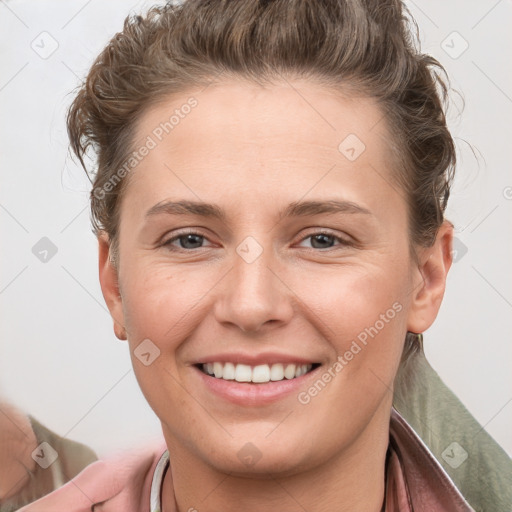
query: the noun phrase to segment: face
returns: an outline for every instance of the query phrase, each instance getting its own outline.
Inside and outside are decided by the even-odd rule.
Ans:
[[[429,296],[425,269],[413,264],[409,250],[407,210],[403,193],[394,183],[388,132],[379,107],[369,98],[347,98],[314,85],[297,81],[265,88],[236,81],[174,96],[147,111],[137,126],[137,149],[151,139],[156,142],[131,173],[120,207],[119,245],[120,263],[118,276],[109,264],[104,243],[100,259],[102,289],[115,321],[126,328],[135,374],[148,401],[160,419],[169,449],[222,471],[289,474],[324,463],[336,453],[349,452],[361,439],[389,421],[393,384],[407,330],[422,332],[434,320],[442,295],[438,279],[436,297]],[[186,112],[168,133],[157,128],[177,109]],[[197,103],[193,108],[182,108],[192,96]]]

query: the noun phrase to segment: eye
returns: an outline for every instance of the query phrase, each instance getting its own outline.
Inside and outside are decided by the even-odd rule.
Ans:
[[[311,239],[313,249],[328,249],[333,248],[333,243],[337,241],[341,243],[337,245],[346,246],[352,245],[349,241],[330,232],[326,231],[322,231],[320,232],[312,233],[302,239],[302,242],[306,240]]]
[[[202,244],[206,238],[206,237],[196,232],[189,231],[187,232],[183,232],[174,236],[168,240],[161,244],[166,247],[170,250],[184,250],[184,251],[202,248]],[[174,245],[174,242],[178,242],[179,246]]]

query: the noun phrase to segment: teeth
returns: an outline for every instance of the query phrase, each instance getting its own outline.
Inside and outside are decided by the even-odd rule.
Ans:
[[[268,365],[264,364],[265,365],[260,365],[253,368],[252,371],[252,382],[260,383],[265,382],[269,382],[270,380],[270,369]]]
[[[215,362],[213,365],[213,371],[216,378],[221,378],[223,375],[223,367],[221,363]]]
[[[235,380],[239,382],[251,382],[252,376],[252,371],[250,366],[248,365],[241,364],[237,364],[235,368]]]
[[[234,380],[241,382],[266,383],[270,381],[280,381],[284,379],[291,379],[299,377],[312,370],[312,364],[297,365],[293,364],[288,364],[284,365],[279,363],[271,365],[265,364],[259,365],[252,367],[245,364],[239,364],[215,362],[213,363],[207,363],[202,365],[203,371],[209,375],[226,380]]]
[[[296,368],[294,364],[289,364],[285,367],[284,372],[284,377],[288,379],[291,379],[295,377],[295,370]]]
[[[270,380],[273,381],[278,381],[283,380],[284,376],[284,372],[283,365],[281,364],[274,364],[270,369]]]
[[[235,378],[235,365],[232,363],[226,363],[223,369],[223,373],[221,377],[230,380],[234,380]]]

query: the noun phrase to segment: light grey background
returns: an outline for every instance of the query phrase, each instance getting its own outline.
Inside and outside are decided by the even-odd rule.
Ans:
[[[127,345],[115,338],[98,282],[96,241],[90,231],[87,198],[89,185],[82,170],[68,157],[64,117],[74,89],[108,39],[121,28],[126,15],[146,8],[154,2],[134,3],[95,0],[49,1],[0,0],[0,153],[1,157],[0,220],[2,231],[0,278],[0,394],[23,408],[59,434],[87,443],[103,456],[160,435],[160,424],[142,396],[131,368]],[[510,166],[512,94],[511,39],[512,2],[508,0],[417,1],[408,3],[420,27],[423,51],[436,56],[447,69],[453,85],[467,101],[461,117],[457,109],[461,99],[454,95],[449,123],[458,145],[458,175],[446,216],[456,225],[457,259],[450,272],[444,303],[436,323],[425,335],[426,353],[433,366],[487,431],[512,455],[512,313],[512,177]],[[58,251],[43,263],[32,251],[43,236],[49,238]],[[475,157],[465,140],[478,152]]]

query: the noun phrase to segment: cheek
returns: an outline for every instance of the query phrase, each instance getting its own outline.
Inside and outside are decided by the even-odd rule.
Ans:
[[[123,283],[123,303],[125,322],[129,337],[134,344],[139,339],[149,338],[158,343],[171,343],[186,334],[187,318],[191,311],[200,301],[209,282],[207,273],[198,269],[194,271],[180,269],[176,266],[162,265],[153,265],[146,267],[141,265],[127,276]]]
[[[302,390],[301,403],[310,403],[303,411],[311,417],[312,408],[318,416],[318,429],[325,428],[335,440],[340,434],[340,425],[344,425],[344,435],[362,431],[365,423],[384,400],[389,398],[399,363],[406,331],[407,292],[408,286],[404,265],[391,264],[380,267],[367,265],[364,269],[339,272],[329,279],[304,281],[312,291],[314,282],[317,291],[313,301],[308,304],[322,322],[314,322],[323,329],[322,334],[330,343],[335,354],[333,360],[319,377],[323,382],[315,382],[310,388]],[[324,293],[319,293],[319,284],[324,284]],[[321,415],[321,411],[329,411],[327,418]]]
[[[345,375],[351,376],[350,383],[362,380],[363,388],[369,387],[377,378],[390,385],[398,368],[406,331],[406,317],[408,292],[408,283],[404,265],[390,264],[384,267],[367,266],[356,271],[340,271],[337,276],[325,281],[322,293],[316,292],[314,303],[309,305],[321,315],[324,337],[331,342],[337,357],[341,357]]]
[[[386,322],[387,325],[400,323],[394,320],[401,320],[403,315],[394,315],[399,309],[404,310],[408,286],[405,275],[397,271],[391,266],[368,266],[344,270],[340,269],[335,275],[329,276],[320,283],[317,275],[310,285],[310,296],[315,303],[314,307],[320,311],[326,323],[335,327],[336,332],[351,337],[355,337],[366,328],[374,325],[387,311],[391,310],[384,320],[389,318],[394,322]],[[383,327],[379,321],[379,331]]]
[[[127,330],[133,369],[141,390],[149,404],[159,417],[162,413],[162,404],[174,410],[178,408],[182,411],[186,411],[189,405],[179,381],[179,377],[176,359],[176,352],[182,342],[186,340],[194,326],[190,321],[194,306],[199,303],[205,291],[198,285],[205,282],[204,273],[179,270],[168,265],[160,265],[153,264],[145,266],[139,262],[137,266],[133,265],[123,279],[123,305],[125,324]],[[149,354],[145,359],[143,354]]]

